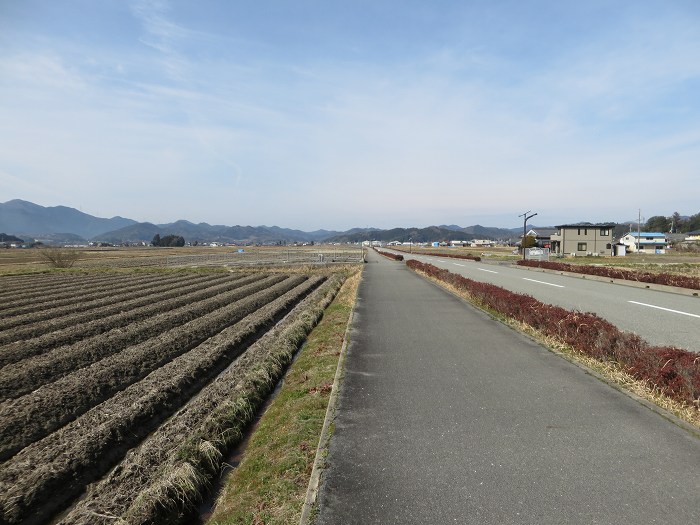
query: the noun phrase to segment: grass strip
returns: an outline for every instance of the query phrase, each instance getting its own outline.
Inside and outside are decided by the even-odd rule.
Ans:
[[[327,308],[321,321],[308,337],[304,347],[286,375],[283,386],[261,419],[245,451],[241,462],[228,478],[218,498],[216,509],[206,525],[243,524],[264,524],[268,525],[298,523],[300,518],[310,476],[346,329],[353,308],[361,273],[356,271],[346,282],[331,305]]]

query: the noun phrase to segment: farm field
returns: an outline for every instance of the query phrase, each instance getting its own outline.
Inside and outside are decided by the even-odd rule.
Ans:
[[[206,271],[136,272],[59,272],[0,276],[0,523],[114,523],[118,516],[132,523],[175,523],[219,471],[222,451],[236,443],[257,409],[274,387],[298,347],[343,284],[346,272],[278,271],[243,272]]]
[[[62,252],[75,258],[72,268],[85,270],[161,268],[210,267],[237,267],[300,264],[314,265],[339,263],[344,264],[354,264],[362,261],[364,254],[362,247],[350,245],[317,245],[313,246],[274,246],[216,247],[204,246],[171,248],[139,247],[71,248],[57,248]],[[54,267],[42,255],[43,248],[11,249],[0,250],[0,275],[46,271]]]

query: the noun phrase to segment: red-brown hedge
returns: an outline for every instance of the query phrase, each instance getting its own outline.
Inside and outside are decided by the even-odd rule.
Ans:
[[[607,321],[590,312],[582,313],[543,303],[530,296],[513,292],[488,283],[477,282],[432,265],[409,259],[407,266],[453,286],[470,294],[480,305],[527,324],[544,334],[552,337],[587,355],[603,360],[610,360],[618,363],[637,379],[648,381],[660,388],[668,396],[679,401],[697,405],[700,401],[700,356],[690,351],[669,347],[653,347],[636,335],[622,331]]]
[[[481,261],[481,256],[476,256],[469,254],[448,254],[437,252],[425,252],[421,251],[420,253],[424,255],[444,257],[462,259],[472,260],[477,261]]]
[[[547,261],[520,260],[516,263],[522,266],[535,267],[553,270],[600,276],[613,279],[622,279],[648,283],[665,285],[700,290],[700,278],[662,273],[655,273],[636,270],[621,269],[604,266],[581,265]]]
[[[375,247],[374,250],[381,255],[382,255],[388,258],[398,261],[403,261],[404,257],[401,255],[395,254],[391,252],[387,252],[382,250],[380,250]]]

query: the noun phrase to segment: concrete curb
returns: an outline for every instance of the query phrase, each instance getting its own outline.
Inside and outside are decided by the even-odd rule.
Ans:
[[[320,484],[321,476],[324,466],[324,457],[327,451],[330,438],[330,427],[335,415],[340,384],[344,373],[344,366],[348,343],[355,311],[354,305],[350,314],[343,340],[326,413],[318,445],[303,507],[300,520],[300,525],[310,525],[311,514],[317,498]]]

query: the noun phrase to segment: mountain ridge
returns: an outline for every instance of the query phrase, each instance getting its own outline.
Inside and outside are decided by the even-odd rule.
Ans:
[[[367,240],[427,242],[441,240],[471,240],[476,238],[507,239],[517,237],[517,229],[494,228],[477,225],[462,228],[457,225],[381,229],[383,228],[353,228],[344,232],[322,229],[309,232],[275,226],[213,225],[203,222],[197,224],[184,219],[162,224],[141,222],[118,216],[107,218],[96,217],[65,206],[44,207],[21,199],[15,199],[0,204],[0,230],[24,238],[33,238],[54,243],[86,241],[105,242],[117,244],[123,243],[150,242],[155,235],[176,235],[184,237],[188,242],[282,243],[287,242],[356,242]]]

